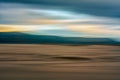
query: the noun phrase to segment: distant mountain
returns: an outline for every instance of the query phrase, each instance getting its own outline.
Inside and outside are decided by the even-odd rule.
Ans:
[[[94,44],[109,45],[119,45],[120,43],[120,42],[118,42],[108,38],[92,38],[76,37],[62,37],[56,36],[40,35],[31,35],[22,33],[14,32],[0,32],[0,43],[12,43],[27,44],[66,44],[70,45],[68,44],[73,45],[90,45]]]

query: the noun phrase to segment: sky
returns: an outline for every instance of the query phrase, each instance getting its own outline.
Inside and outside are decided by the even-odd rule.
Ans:
[[[69,36],[76,37],[97,37],[101,38],[105,37],[106,38],[111,38],[120,41],[120,8],[120,0],[0,0],[0,32],[20,32],[28,34],[41,35],[51,35],[62,36],[71,37]]]

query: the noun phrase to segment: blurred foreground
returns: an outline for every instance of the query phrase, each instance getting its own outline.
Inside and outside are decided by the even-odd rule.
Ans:
[[[73,46],[53,45],[44,45],[24,44],[0,44],[0,80],[45,80],[120,80],[120,46],[109,46],[99,45],[81,46]]]

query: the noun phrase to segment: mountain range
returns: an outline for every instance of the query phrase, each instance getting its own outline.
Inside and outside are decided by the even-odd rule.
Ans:
[[[114,40],[109,38],[93,38],[77,37],[64,37],[58,36],[42,35],[32,35],[23,33],[15,32],[0,32],[0,41],[1,45],[3,43],[13,43],[17,44],[15,43],[20,44],[58,44],[73,45],[120,45],[120,42]]]

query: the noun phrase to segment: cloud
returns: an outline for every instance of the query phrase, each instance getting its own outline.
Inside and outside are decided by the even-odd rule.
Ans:
[[[99,35],[104,36],[108,37],[106,36],[110,37],[113,36],[111,37],[115,36],[119,36],[120,34],[120,30],[116,30],[115,28],[118,28],[119,27],[120,29],[120,26],[114,27],[114,29],[112,29],[112,28],[102,25],[87,25],[83,24],[85,25],[68,25],[68,29],[79,32],[82,32],[93,35]]]
[[[0,3],[18,3],[25,4],[29,4],[30,7],[40,8],[42,7],[50,9],[52,8],[53,9],[57,9],[70,10],[75,12],[87,14],[99,16],[110,17],[120,18],[120,8],[119,10],[120,4],[119,6],[120,0],[0,0]]]
[[[0,23],[3,24],[22,24],[22,25],[26,24],[30,25],[31,23],[31,25],[36,24],[36,25],[40,24],[38,25],[45,24],[97,24],[114,25],[120,25],[119,21],[118,19],[102,17],[92,15],[88,14],[79,13],[67,10],[66,11],[64,10],[48,9],[43,9],[45,8],[36,9],[35,7],[35,9],[31,7],[29,7],[29,5],[20,4],[16,3],[0,3],[0,11],[1,9],[0,14]]]

